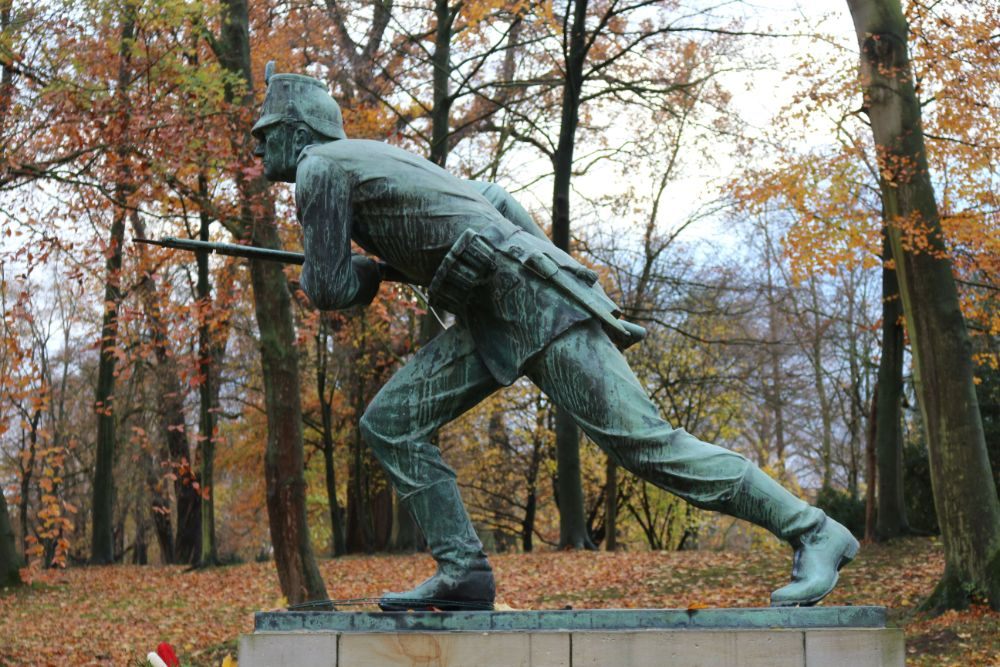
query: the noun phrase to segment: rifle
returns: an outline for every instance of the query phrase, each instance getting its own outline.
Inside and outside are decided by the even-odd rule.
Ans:
[[[305,258],[303,254],[294,252],[264,248],[255,246],[227,243],[217,243],[171,237],[166,237],[159,240],[143,238],[134,238],[135,242],[196,252],[202,252],[230,256],[300,265],[304,264]],[[391,282],[408,283],[413,282],[401,272],[384,262],[377,262],[382,280]]]

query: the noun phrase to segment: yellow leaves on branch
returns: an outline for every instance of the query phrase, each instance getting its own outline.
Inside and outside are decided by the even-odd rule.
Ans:
[[[780,215],[790,222],[783,244],[784,251],[791,261],[792,277],[797,280],[813,273],[833,273],[843,266],[861,264],[868,267],[877,265],[880,252],[880,217],[863,188],[864,174],[854,156],[816,150],[810,153],[781,155],[773,166],[746,171],[740,181],[732,184],[733,196],[741,212],[764,218]]]

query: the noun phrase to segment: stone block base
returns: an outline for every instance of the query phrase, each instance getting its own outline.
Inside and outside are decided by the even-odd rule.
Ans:
[[[773,610],[603,610],[560,612],[473,612],[449,614],[355,614],[335,612],[304,614],[258,614],[256,633],[240,638],[240,667],[662,667],[904,667],[903,631],[884,627],[884,609],[857,607],[837,615],[837,608],[822,608],[821,614],[804,610],[777,611]],[[841,618],[840,628],[815,624],[829,618]],[[767,623],[782,618],[792,627],[775,627]]]

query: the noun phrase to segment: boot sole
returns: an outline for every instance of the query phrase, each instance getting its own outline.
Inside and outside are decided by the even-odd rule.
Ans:
[[[798,606],[805,607],[814,606],[829,594],[835,588],[839,578],[839,571],[846,565],[853,561],[859,551],[860,543],[852,536],[851,542],[847,545],[838,562],[833,580],[829,588],[820,595],[805,600],[791,601],[771,602],[771,607],[793,607]]]

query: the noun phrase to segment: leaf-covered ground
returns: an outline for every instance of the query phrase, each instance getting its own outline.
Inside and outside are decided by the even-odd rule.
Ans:
[[[0,665],[125,665],[154,648],[161,640],[174,643],[186,664],[218,666],[227,652],[235,654],[237,636],[251,630],[253,611],[276,608],[282,605],[273,563],[261,563],[190,572],[179,567],[135,566],[92,567],[42,573],[28,590],[0,594]],[[494,556],[501,602],[515,609],[646,607],[764,606],[771,590],[787,579],[788,553],[666,552],[604,553],[545,552],[532,554]],[[906,630],[909,666],[1000,665],[1000,614],[981,608],[929,618],[915,613],[915,606],[944,571],[940,547],[930,539],[910,539],[888,546],[865,546],[858,560],[842,573],[841,583],[825,604],[880,604],[892,608],[892,621]],[[427,555],[356,557],[322,561],[321,566],[331,598],[368,597],[413,583],[433,573],[433,564]]]

